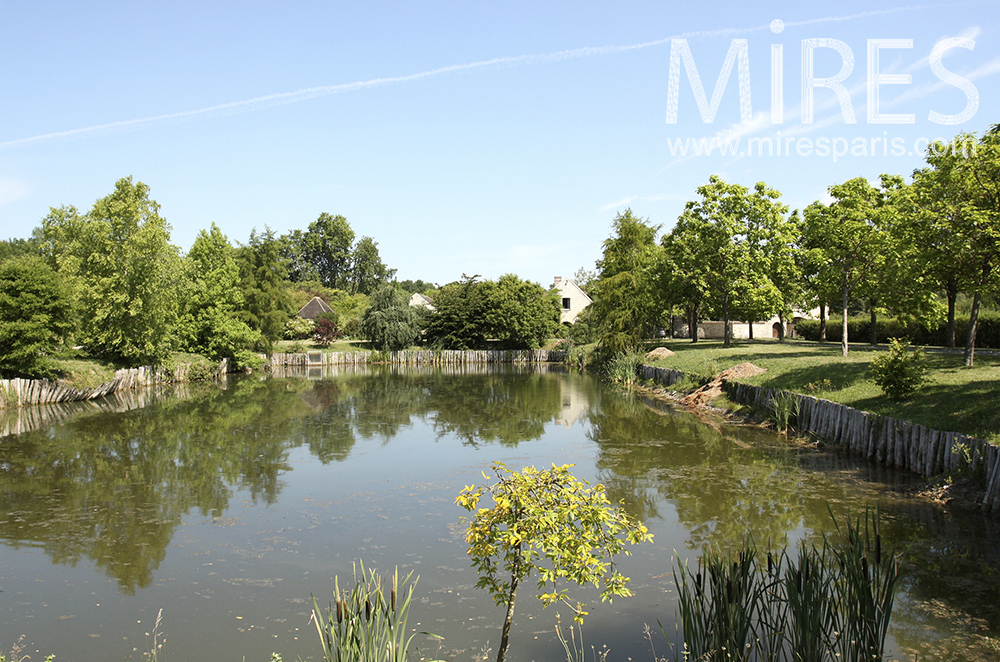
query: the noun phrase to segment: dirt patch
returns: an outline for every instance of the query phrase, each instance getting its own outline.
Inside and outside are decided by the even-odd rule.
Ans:
[[[675,355],[676,353],[664,347],[658,347],[649,352],[645,356],[645,360],[655,360],[667,358]]]
[[[686,406],[693,407],[704,407],[712,400],[722,394],[722,383],[724,379],[738,379],[751,377],[765,373],[765,369],[748,362],[744,362],[723,371],[717,375],[713,380],[681,399],[680,402]]]

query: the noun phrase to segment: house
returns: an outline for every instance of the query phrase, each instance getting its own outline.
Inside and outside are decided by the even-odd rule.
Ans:
[[[324,300],[317,296],[315,296],[298,311],[297,316],[304,319],[314,320],[321,314],[333,312],[333,310]]]
[[[425,308],[428,310],[434,310],[434,302],[430,300],[431,299],[418,292],[414,292],[410,299],[410,305],[419,308]]]
[[[755,339],[779,338],[782,324],[778,317],[774,316],[770,320],[753,323],[753,335]],[[724,335],[724,324],[721,320],[713,321],[706,320],[698,322],[698,337],[708,339],[722,339]],[[801,319],[810,318],[811,314],[796,310],[791,317],[784,320],[784,338],[796,338],[795,326]],[[736,339],[748,339],[750,335],[750,324],[744,321],[730,320],[731,338]],[[690,338],[690,333],[687,322],[682,316],[674,316],[673,321],[674,338]]]
[[[575,323],[580,313],[592,303],[592,299],[571,279],[555,276],[551,288],[557,291],[561,304],[561,311],[560,322],[564,324],[571,324]]]

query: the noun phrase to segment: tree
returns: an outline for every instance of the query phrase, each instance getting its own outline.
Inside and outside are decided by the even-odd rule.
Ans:
[[[463,275],[463,280],[448,284],[441,288],[435,300],[435,310],[427,317],[426,328],[426,336],[428,343],[445,349],[464,350],[484,347],[488,337],[483,323],[486,313],[486,302],[480,291],[482,284],[478,279],[479,275],[469,276]]]
[[[559,303],[554,293],[548,292],[538,284],[525,281],[509,273],[496,281],[477,281],[478,276],[464,276],[462,281],[445,285],[435,297],[435,311],[428,316],[426,330],[428,342],[446,349],[466,350],[497,346],[504,349],[537,349],[555,329],[559,318]]]
[[[913,174],[919,199],[926,207],[924,218],[928,224],[919,237],[932,266],[942,269],[949,306],[949,336],[954,337],[954,299],[961,289],[973,294],[972,307],[963,360],[966,366],[973,366],[979,313],[982,299],[997,287],[997,266],[1000,262],[1000,125],[996,125],[978,138],[970,134],[962,134],[953,139],[950,145],[935,143],[928,147],[926,159],[928,167]]]
[[[240,271],[235,251],[219,228],[213,223],[209,231],[201,230],[185,260],[187,279],[183,300],[183,311],[177,328],[181,346],[188,351],[198,352],[217,360],[225,357],[234,358],[242,351],[248,351],[260,345],[262,340],[260,332],[251,328],[237,316],[244,305],[244,296],[240,286]]]
[[[786,307],[781,294],[769,276],[780,273],[789,259],[787,244],[791,239],[786,220],[787,207],[777,202],[780,194],[759,181],[751,191],[739,185],[727,183],[714,174],[708,183],[697,188],[701,200],[688,202],[673,231],[669,246],[676,252],[675,259],[683,268],[690,295],[707,293],[720,311],[724,324],[724,347],[731,344],[730,321],[736,314],[750,320],[766,318]]]
[[[73,327],[74,312],[68,289],[59,275],[39,257],[22,256],[0,263],[0,372],[27,377],[51,376],[56,370],[49,359],[62,345]]]
[[[847,357],[849,350],[848,327],[848,309],[852,295],[865,280],[878,277],[879,267],[884,257],[883,247],[884,235],[880,230],[878,211],[882,191],[873,187],[863,178],[856,178],[839,185],[831,186],[828,193],[835,199],[828,206],[818,201],[808,206],[805,211],[804,241],[808,249],[816,249],[822,260],[821,276],[839,284],[842,315],[842,354]]]
[[[52,209],[36,233],[50,262],[74,289],[78,298],[81,321],[80,339],[92,353],[130,364],[154,363],[164,358],[169,350],[178,313],[181,266],[178,249],[169,243],[169,225],[159,214],[159,204],[149,197],[149,187],[128,177],[117,181],[114,192],[96,201],[90,212],[81,217],[73,206]]]
[[[370,294],[383,284],[389,282],[393,277],[396,270],[387,268],[380,257],[376,242],[370,237],[364,236],[356,245],[351,255],[351,294]]]
[[[372,343],[375,348],[382,351],[397,351],[405,349],[411,345],[419,338],[420,328],[417,313],[409,304],[409,298],[404,291],[391,284],[385,284],[375,291],[370,298],[370,303],[360,322],[360,335]]]
[[[616,215],[612,225],[614,234],[603,242],[603,256],[596,264],[599,274],[598,280],[591,284],[594,302],[589,306],[591,323],[595,328],[599,344],[612,354],[634,350],[650,331],[658,316],[655,304],[652,270],[656,262],[657,247],[655,239],[660,226],[650,226],[647,220],[634,216],[630,208]]]
[[[559,579],[602,587],[601,600],[631,596],[628,581],[615,567],[616,554],[629,554],[624,543],[636,544],[653,539],[645,526],[629,517],[623,509],[611,506],[603,485],[592,486],[574,477],[569,470],[572,465],[553,466],[549,471],[526,467],[520,472],[510,472],[503,463],[495,462],[492,470],[499,482],[482,486],[466,486],[455,500],[458,505],[475,514],[469,521],[466,537],[473,566],[481,575],[476,587],[486,589],[498,604],[507,608],[496,662],[503,662],[508,647],[518,585],[534,572],[539,575],[537,598],[546,606],[560,600],[574,609],[574,619],[581,624],[586,613],[582,604],[570,605],[565,589],[557,585]],[[479,508],[479,502],[487,493],[493,502],[493,508]]]
[[[7,240],[0,240],[0,263],[4,262],[10,259],[27,255],[41,256],[41,248],[40,243],[37,238],[33,237],[28,239],[14,238]]]
[[[486,334],[503,349],[538,349],[557,329],[560,316],[560,303],[555,293],[547,291],[538,284],[524,280],[513,274],[507,274],[500,277],[497,282],[487,281],[482,288],[482,295],[485,299],[486,313],[485,318]]]
[[[269,228],[262,233],[252,231],[247,245],[240,246],[237,252],[237,259],[240,269],[240,280],[244,303],[238,314],[249,327],[261,333],[262,344],[258,349],[267,349],[282,336],[286,322],[292,313],[290,300],[285,286],[286,264],[281,255],[279,242]]]
[[[315,222],[311,223],[302,238],[304,245],[304,255],[325,286],[348,290],[351,277],[352,250],[355,234],[345,217],[340,215],[333,216],[323,211]]]

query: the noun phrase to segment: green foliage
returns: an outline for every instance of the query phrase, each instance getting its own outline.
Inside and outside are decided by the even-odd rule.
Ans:
[[[538,284],[523,280],[512,274],[506,274],[497,281],[477,281],[476,276],[466,277],[463,281],[449,284],[442,288],[435,299],[435,311],[428,315],[426,325],[427,342],[440,348],[461,350],[497,347],[504,349],[538,349],[555,330],[559,317],[559,303],[554,293],[546,291]]]
[[[526,467],[519,472],[510,472],[503,463],[495,462],[492,468],[498,482],[481,486],[466,486],[455,500],[458,505],[475,514],[469,521],[466,537],[473,566],[481,575],[476,587],[488,590],[498,605],[507,605],[507,610],[497,660],[502,662],[506,653],[518,584],[537,572],[538,599],[546,606],[560,601],[573,608],[575,621],[581,624],[586,613],[582,604],[570,605],[566,590],[557,584],[559,579],[602,587],[601,600],[610,600],[615,596],[629,596],[628,581],[616,568],[614,558],[619,553],[628,554],[625,543],[636,544],[653,539],[646,527],[630,518],[621,508],[610,505],[603,485],[592,486],[574,477],[569,470],[572,465],[554,466],[549,471]],[[491,508],[479,508],[480,499],[488,495],[494,504]],[[484,471],[483,479],[491,480]]]
[[[149,197],[149,187],[128,177],[117,181],[114,192],[96,202],[89,213],[81,217],[73,207],[51,210],[36,234],[48,259],[74,291],[81,317],[80,341],[94,354],[129,364],[157,363],[169,353],[181,298],[182,267],[177,249],[169,243],[169,225],[159,214],[159,205]]]
[[[375,241],[370,237],[366,236],[359,240],[352,253],[351,260],[351,294],[370,294],[378,288],[391,280],[395,273],[396,269],[389,269],[382,261]]]
[[[235,365],[236,370],[250,372],[262,369],[265,364],[265,359],[260,355],[248,349],[240,349],[235,352],[232,358]]]
[[[560,305],[555,294],[544,289],[539,284],[524,280],[513,274],[507,274],[500,277],[495,283],[490,281],[483,283],[482,294],[486,301],[485,334],[503,349],[537,349],[554,333],[559,321]]]
[[[889,317],[879,317],[876,324],[876,337],[878,343],[886,343],[893,337],[906,339],[916,345],[946,346],[947,320],[938,318],[928,322],[915,321]],[[993,312],[982,312],[978,318],[977,331],[977,346],[987,348],[1000,348],[1000,314]],[[850,316],[848,322],[849,336],[856,338],[870,337],[871,327],[871,318],[867,316]],[[807,340],[818,341],[820,337],[819,320],[811,319],[802,319],[796,325],[796,334]],[[839,342],[841,338],[840,316],[834,316],[827,321],[827,340],[831,342]],[[961,337],[968,334],[969,319],[956,320],[956,334]]]
[[[603,370],[608,379],[613,382],[625,386],[629,386],[635,383],[638,379],[638,368],[642,361],[642,357],[637,354],[630,354],[620,353],[611,357],[605,364]]]
[[[242,320],[252,329],[260,333],[261,339],[257,349],[269,350],[271,345],[282,337],[286,323],[292,314],[291,303],[285,285],[287,262],[281,257],[281,245],[269,228],[262,233],[252,231],[247,245],[240,246],[237,252],[237,261],[240,271],[240,285],[244,301],[239,313]]]
[[[655,240],[660,226],[650,226],[646,220],[634,216],[630,208],[615,216],[612,236],[603,242],[603,257],[598,262],[599,278],[590,284],[593,303],[587,309],[587,321],[601,346],[610,354],[633,351],[637,348],[641,340],[649,334],[658,315],[655,304],[653,274],[657,251]]]
[[[341,215],[333,215],[323,212],[309,227],[303,238],[304,253],[308,263],[327,287],[350,289],[351,249],[355,235],[346,218]]]
[[[768,403],[768,416],[771,421],[779,432],[785,432],[790,428],[797,424],[797,420],[799,412],[799,401],[795,394],[784,391],[777,391],[771,397]]]
[[[385,284],[372,294],[369,307],[362,318],[359,327],[360,335],[372,343],[377,350],[397,351],[405,349],[416,342],[420,334],[420,327],[417,313],[409,304],[409,298],[404,291],[391,284]]]
[[[910,350],[908,341],[895,338],[890,341],[890,347],[888,351],[878,353],[872,357],[870,364],[870,370],[873,379],[888,398],[895,400],[902,400],[907,398],[921,386],[926,379],[926,368],[923,363],[922,352],[918,349]]]
[[[698,309],[706,299],[719,313],[725,325],[724,345],[730,345],[729,321],[733,319],[758,320],[789,310],[794,296],[789,287],[795,282],[794,245],[797,238],[795,221],[787,217],[787,206],[778,202],[780,194],[759,181],[752,190],[736,184],[729,184],[714,174],[708,183],[697,188],[700,200],[688,202],[676,225],[664,242],[667,263],[662,269],[663,288],[671,299],[689,309]]]
[[[339,578],[335,578],[334,601],[324,612],[314,597],[311,619],[316,627],[326,662],[405,662],[408,658],[408,649],[416,633],[407,635],[407,624],[413,593],[418,580],[411,571],[400,582],[398,567],[384,585],[382,579],[373,569],[366,570],[364,563],[354,566],[354,588],[342,595],[339,585]]]
[[[418,279],[416,281],[408,279],[406,280],[400,281],[396,284],[406,292],[410,294],[417,293],[424,293],[438,288],[434,283],[429,283]]]
[[[0,263],[0,373],[12,376],[39,377],[53,376],[56,371],[50,357],[61,348],[73,327],[73,307],[67,287],[51,267],[38,257],[23,256]]]
[[[848,521],[842,530],[838,523],[836,538],[824,536],[822,547],[802,544],[794,558],[785,549],[776,557],[768,552],[765,563],[749,537],[738,554],[727,555],[709,550],[699,559],[697,571],[673,569],[679,597],[678,613],[682,641],[671,644],[687,660],[767,660],[771,662],[799,662],[805,660],[882,660],[898,575],[898,561],[890,551],[883,553],[878,515],[866,511],[864,520]]]
[[[284,338],[288,340],[304,340],[311,337],[314,329],[314,321],[296,316],[293,316],[286,322]]]
[[[261,334],[238,317],[244,303],[244,295],[240,288],[240,274],[235,251],[219,228],[213,223],[209,231],[200,231],[185,261],[187,280],[182,299],[183,312],[178,323],[178,334],[181,349],[204,354],[215,360],[234,356],[237,351],[262,346]]]

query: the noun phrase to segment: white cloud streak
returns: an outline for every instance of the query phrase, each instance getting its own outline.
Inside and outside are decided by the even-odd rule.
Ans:
[[[106,123],[62,131],[58,131],[0,142],[0,150],[47,141],[112,132],[135,130],[166,121],[234,115],[282,105],[292,104],[320,97],[389,85],[412,82],[459,72],[565,61],[587,57],[603,56],[640,50],[667,44],[673,39],[688,38],[709,38],[769,30],[769,25],[686,32],[656,40],[628,45],[577,48],[551,53],[501,57],[462,64],[456,64],[410,74],[378,78],[362,81],[305,88],[293,91],[277,93],[190,110]],[[853,20],[902,12],[915,11],[943,5],[919,5],[868,11],[847,15],[786,22],[786,27],[792,27]]]

